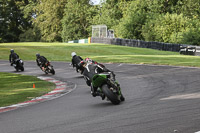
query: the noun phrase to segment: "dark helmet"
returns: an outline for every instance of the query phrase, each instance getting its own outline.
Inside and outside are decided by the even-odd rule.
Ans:
[[[36,55],[37,58],[41,56],[40,55],[38,52]]]
[[[14,53],[14,50],[12,49],[9,51],[12,53]]]

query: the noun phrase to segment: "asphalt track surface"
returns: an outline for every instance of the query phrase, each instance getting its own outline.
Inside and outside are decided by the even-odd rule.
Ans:
[[[82,76],[73,69],[68,63],[62,62],[52,62],[56,72],[55,76],[49,75],[47,76],[63,81],[70,81],[77,85],[76,89],[72,92],[56,99],[31,105],[14,110],[2,113],[0,113],[0,133],[94,133],[108,133],[112,132],[119,133],[171,133],[175,132],[180,133],[192,133],[200,131],[200,69],[196,68],[144,65],[118,64],[105,64],[106,67],[114,71],[117,79],[121,85],[122,91],[127,100],[119,105],[113,105],[107,101],[102,101],[100,97],[92,97],[90,93],[90,89],[86,84]],[[28,75],[45,76],[41,70],[37,67],[35,62],[29,61],[25,62],[25,72],[15,72],[13,67],[9,66],[8,61],[0,61],[0,71],[4,72],[19,73]]]

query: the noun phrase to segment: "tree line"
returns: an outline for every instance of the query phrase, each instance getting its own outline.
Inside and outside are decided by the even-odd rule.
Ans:
[[[108,0],[99,5],[95,5],[89,0],[0,0],[0,42],[35,42],[39,41],[46,42],[65,42],[71,40],[86,38],[92,35],[92,25],[98,25],[103,24],[107,25],[108,29],[114,29],[116,38],[138,39],[148,41],[154,41],[170,43],[178,43],[185,44],[200,45],[200,0]]]

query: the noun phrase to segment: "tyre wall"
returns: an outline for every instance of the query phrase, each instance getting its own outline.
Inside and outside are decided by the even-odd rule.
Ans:
[[[129,39],[113,38],[96,38],[92,37],[91,39],[91,43],[98,43],[109,44],[125,46],[134,47],[148,48],[160,50],[166,51],[170,51],[179,52],[180,50],[180,46],[188,46],[184,44],[173,44],[169,43],[155,42],[149,42],[138,40]]]

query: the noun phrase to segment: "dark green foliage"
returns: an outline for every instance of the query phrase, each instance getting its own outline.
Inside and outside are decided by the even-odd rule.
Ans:
[[[191,20],[190,23],[191,27],[186,30],[182,35],[183,37],[180,43],[182,43],[194,45],[199,45],[200,47],[200,21],[198,20]]]
[[[199,28],[197,29],[191,29],[185,33],[183,35],[182,43],[194,45],[200,45],[200,29]]]
[[[21,33],[19,38],[21,42],[33,42],[38,41],[36,42],[42,41],[41,38],[41,34],[39,28],[36,26],[33,27],[35,28],[30,28],[27,30],[22,34]]]
[[[22,3],[27,4],[27,1],[25,0],[1,0],[0,3],[0,42],[15,42],[19,41],[19,36],[26,27],[30,25],[29,24],[23,16],[22,10],[20,8],[20,4]]]

